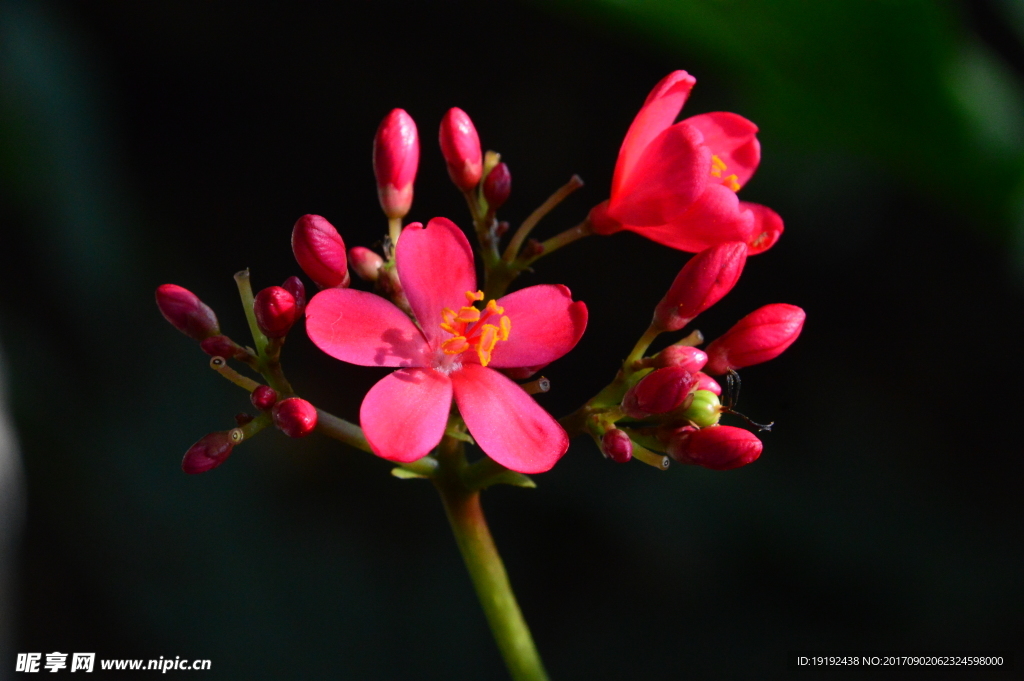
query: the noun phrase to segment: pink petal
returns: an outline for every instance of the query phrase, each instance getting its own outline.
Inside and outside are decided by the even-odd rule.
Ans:
[[[756,135],[758,128],[754,123],[737,114],[728,112],[713,112],[684,119],[683,123],[689,124],[699,130],[704,135],[704,142],[719,159],[726,164],[726,169],[721,172],[723,178],[734,173],[740,186],[745,185],[757,168],[760,158],[760,147]],[[718,178],[712,178],[713,183]]]
[[[548,471],[568,449],[569,440],[561,426],[514,382],[496,371],[474,364],[467,364],[451,375],[456,400],[461,414],[475,440],[488,456],[508,468],[523,473],[538,473]]]
[[[612,186],[612,195],[619,193],[622,185],[633,171],[638,160],[652,140],[659,135],[674,122],[686,101],[696,80],[684,71],[680,70],[670,74],[657,84],[650,94],[628,130],[621,147],[614,174]]]
[[[451,336],[440,329],[443,308],[457,310],[469,304],[465,295],[466,291],[476,291],[476,279],[472,248],[463,232],[447,218],[433,218],[425,228],[418,223],[409,224],[402,232],[396,250],[396,265],[400,281],[410,305],[429,343],[436,349],[440,346],[439,342]]]
[[[710,181],[711,151],[703,142],[703,136],[696,127],[685,124],[677,124],[667,129],[650,143],[636,162],[629,176],[617,190],[613,190],[608,212],[612,218],[631,225],[657,225],[670,222],[682,215],[704,192]]]
[[[430,369],[410,368],[393,372],[374,385],[364,398],[360,411],[360,422],[371,448],[379,457],[398,462],[410,462],[425,456],[441,441],[449,416],[452,394],[452,381],[446,376]]]
[[[697,252],[720,243],[732,241],[749,242],[754,228],[755,218],[753,212],[741,207],[735,192],[721,185],[709,185],[703,196],[679,219],[667,224],[647,227],[627,226],[631,230],[661,244],[684,251]]]
[[[421,366],[425,364],[423,354],[428,348],[423,335],[404,312],[388,301],[374,294],[352,289],[331,288],[317,293],[309,302],[306,309],[306,333],[316,346],[331,356],[349,363],[367,366]]]
[[[561,357],[572,349],[580,339],[586,327],[588,316],[586,305],[581,301],[573,302],[569,288],[561,285],[538,285],[522,289],[499,299],[496,303],[504,308],[504,314],[509,317],[511,328],[507,341],[500,341],[495,345],[489,365],[496,368],[529,367],[546,364]]]
[[[740,207],[753,213],[755,221],[748,244],[748,253],[752,255],[766,251],[777,242],[784,230],[783,222],[780,216],[773,210],[763,205],[746,202],[740,202]]]

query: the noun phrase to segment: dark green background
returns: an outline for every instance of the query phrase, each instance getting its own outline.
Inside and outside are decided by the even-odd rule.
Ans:
[[[605,196],[621,138],[650,87],[671,70],[684,67],[699,79],[685,114],[731,109],[759,123],[764,162],[742,197],[770,205],[785,218],[787,231],[775,249],[750,261],[738,287],[697,324],[711,338],[758,305],[787,301],[809,313],[803,337],[779,360],[744,371],[743,411],[778,424],[757,464],[732,472],[612,465],[582,438],[534,490],[495,488],[484,501],[526,615],[553,679],[734,679],[817,678],[787,668],[788,651],[1003,651],[1020,657],[1024,618],[1021,427],[1024,317],[1024,8],[1009,2],[730,0],[565,2],[269,3],[59,3],[0,0],[0,255],[3,259],[0,337],[28,491],[0,678],[14,668],[14,652],[95,651],[99,657],[211,658],[210,679],[503,679],[504,672],[430,484],[392,479],[387,463],[316,436],[297,442],[271,431],[239,449],[223,467],[197,478],[180,473],[180,456],[201,434],[230,427],[247,396],[205,368],[206,356],[162,320],[151,300],[154,287],[170,281],[193,290],[218,311],[226,332],[242,339],[246,329],[230,275],[248,265],[258,288],[298,273],[288,245],[291,224],[303,213],[322,213],[352,245],[372,245],[384,234],[369,159],[374,129],[391,107],[405,107],[419,124],[423,150],[412,220],[442,215],[468,225],[462,199],[448,181],[434,135],[446,108],[457,105],[472,115],[486,147],[500,151],[513,172],[513,193],[503,216],[517,223],[574,172],[588,183],[537,229],[541,238],[572,225]],[[545,371],[555,389],[540,401],[556,415],[572,410],[606,382],[686,257],[627,234],[591,239],[542,261],[521,283],[564,282],[591,308],[590,326],[578,349]],[[331,361],[297,333],[286,346],[286,369],[302,395],[352,419],[365,392],[384,372]],[[1013,673],[972,673],[943,678],[1011,678]]]

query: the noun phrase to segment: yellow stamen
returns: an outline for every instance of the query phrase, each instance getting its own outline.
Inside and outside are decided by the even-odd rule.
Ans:
[[[461,353],[470,348],[469,344],[464,336],[455,336],[444,341],[441,346],[444,353],[453,355]]]
[[[738,182],[738,177],[736,174],[732,174],[723,179],[723,184],[733,191],[738,191],[741,186]]]
[[[491,360],[492,351],[499,339],[499,330],[497,326],[490,324],[485,324],[483,327],[477,351],[480,362],[482,366],[486,366]]]
[[[484,294],[482,290],[475,291],[477,292],[470,291],[466,291],[465,294],[469,303],[480,301],[484,300]]]
[[[481,311],[474,307],[465,306],[461,308],[459,313],[455,320],[459,322],[469,323],[476,322],[480,320]]]
[[[506,316],[502,316],[500,320],[500,329],[499,340],[504,341],[508,339],[511,327],[511,323],[510,318]]]
[[[486,304],[485,311],[491,314],[500,315],[504,314],[504,308],[498,305],[494,299],[493,299]]]
[[[716,155],[712,155],[712,163],[711,176],[720,178],[722,173],[728,166]]]

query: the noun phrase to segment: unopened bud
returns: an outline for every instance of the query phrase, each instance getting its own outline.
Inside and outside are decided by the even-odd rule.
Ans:
[[[318,215],[305,215],[295,223],[291,239],[292,247],[296,260],[304,272],[321,288],[343,287],[348,285],[350,278],[347,269],[346,249],[341,236],[330,222]]]
[[[349,250],[349,262],[351,267],[355,274],[365,281],[376,282],[379,277],[379,271],[383,263],[383,257],[367,248],[358,246]]]
[[[261,331],[269,338],[277,338],[284,337],[298,318],[299,313],[295,298],[285,288],[273,286],[262,290],[255,296],[254,309],[257,323]]]
[[[741,242],[727,242],[705,249],[689,260],[676,277],[665,296],[656,307],[653,320],[654,325],[663,330],[674,331],[683,327],[699,314],[713,305],[732,289],[742,272],[747,254],[747,246]]]
[[[719,396],[709,390],[695,390],[690,404],[679,414],[680,418],[684,419],[700,429],[717,424],[720,419],[722,410]]]
[[[761,454],[763,447],[762,443],[752,432],[736,427],[719,425],[694,431],[684,432],[670,441],[667,450],[668,455],[681,463],[696,465],[715,470],[727,470],[743,466],[756,460]]]
[[[495,236],[500,237],[507,233],[510,227],[510,223],[506,221],[500,221],[495,225],[494,232]]]
[[[654,414],[666,413],[682,405],[688,398],[693,386],[694,381],[690,372],[679,367],[667,367],[651,372],[626,392],[621,404],[622,411],[629,417],[642,419]]]
[[[601,450],[607,457],[618,463],[626,463],[632,458],[633,448],[632,442],[628,434],[624,431],[619,429],[614,428],[607,431],[603,436],[601,440]]]
[[[530,237],[527,242],[521,253],[521,258],[525,258],[527,259],[536,257],[544,253],[545,249],[543,243]]]
[[[710,376],[702,372],[695,372],[694,377],[696,382],[695,387],[696,390],[705,390],[713,393],[716,395],[721,396],[722,392],[721,386]]]
[[[278,396],[276,391],[267,385],[260,385],[251,392],[250,396],[250,400],[254,407],[262,411],[272,408],[277,401]]]
[[[218,466],[226,460],[232,451],[234,444],[227,432],[214,432],[203,437],[189,448],[182,461],[182,470],[188,474],[196,474],[205,472]]]
[[[697,348],[689,346],[672,345],[667,347],[651,359],[649,365],[658,368],[673,366],[681,367],[692,373],[700,371],[707,362],[707,353]]]
[[[200,344],[201,349],[207,354],[212,357],[234,358],[237,354],[245,352],[244,349],[228,337],[224,335],[215,335],[202,340]]]
[[[724,374],[730,370],[755,365],[775,358],[790,346],[800,334],[806,315],[801,308],[786,304],[771,304],[758,309],[743,318],[721,337],[711,343],[707,349],[709,360],[705,368],[707,373],[715,375]]]
[[[201,341],[208,337],[216,335],[220,333],[218,321],[214,312],[193,293],[182,287],[172,284],[164,284],[156,289],[156,302],[163,316],[177,329],[194,340]]]
[[[301,280],[296,276],[291,276],[282,284],[282,288],[291,293],[296,302],[299,316],[301,316],[304,312],[307,300],[306,296],[305,287]]]
[[[244,412],[238,412],[234,417],[237,425],[240,428],[246,425],[254,420],[255,416],[251,414]]]
[[[445,114],[440,127],[439,140],[442,152],[447,164],[449,174],[453,182],[464,192],[474,189],[480,181],[483,169],[481,147],[477,131],[468,114],[458,108],[452,108]]]
[[[511,188],[511,176],[507,164],[503,163],[499,163],[487,176],[483,184],[483,195],[492,211],[501,207],[507,200],[510,194]]]
[[[275,426],[290,437],[297,438],[304,437],[314,430],[317,424],[317,413],[315,407],[307,401],[296,397],[291,397],[277,403],[273,408],[272,413]]]
[[[373,163],[381,206],[388,218],[402,218],[409,212],[413,198],[413,185],[418,167],[419,155],[419,146],[418,135],[415,123],[408,113],[401,109],[394,109],[382,121],[377,131],[374,142]]]

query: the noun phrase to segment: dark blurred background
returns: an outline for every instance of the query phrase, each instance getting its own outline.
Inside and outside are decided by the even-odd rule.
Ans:
[[[351,245],[374,245],[387,228],[375,197],[370,150],[377,123],[393,107],[406,108],[419,124],[423,152],[411,220],[447,215],[467,227],[465,205],[448,180],[435,139],[440,118],[451,105],[470,112],[486,147],[501,152],[513,172],[513,193],[503,216],[516,224],[575,172],[588,183],[539,226],[542,239],[574,224],[607,193],[620,140],[651,86],[673,69],[687,68],[699,81],[684,114],[734,110],[759,124],[764,162],[742,196],[774,207],[787,223],[778,246],[751,260],[738,287],[697,324],[711,339],[758,305],[787,301],[808,310],[805,334],[782,358],[744,371],[743,412],[776,425],[757,464],[731,472],[611,464],[583,437],[535,489],[493,488],[483,499],[498,544],[553,679],[766,679],[815,676],[787,668],[787,651],[1003,651],[1021,659],[1024,624],[1021,427],[1024,310],[1024,6],[1016,2],[607,0],[603,2],[210,3],[197,1],[69,3],[0,0],[0,277],[0,336],[8,406],[18,447],[2,445],[1,676],[13,675],[15,652],[96,652],[99,658],[209,658],[211,679],[503,679],[507,677],[430,484],[392,479],[387,463],[318,436],[297,442],[268,430],[211,473],[190,478],[179,470],[180,456],[200,435],[230,427],[248,397],[206,368],[206,355],[164,322],[152,302],[155,286],[172,281],[193,290],[217,311],[227,334],[244,339],[246,328],[231,274],[249,266],[258,289],[299,273],[289,250],[290,226],[305,212],[327,216]],[[545,371],[555,389],[539,400],[557,416],[572,410],[607,382],[687,256],[626,234],[591,238],[546,259],[517,283],[564,282],[591,308],[591,325],[577,350]],[[380,371],[341,365],[293,332],[284,365],[301,395],[350,419]],[[1014,671],[974,672],[942,678],[1013,678]]]

